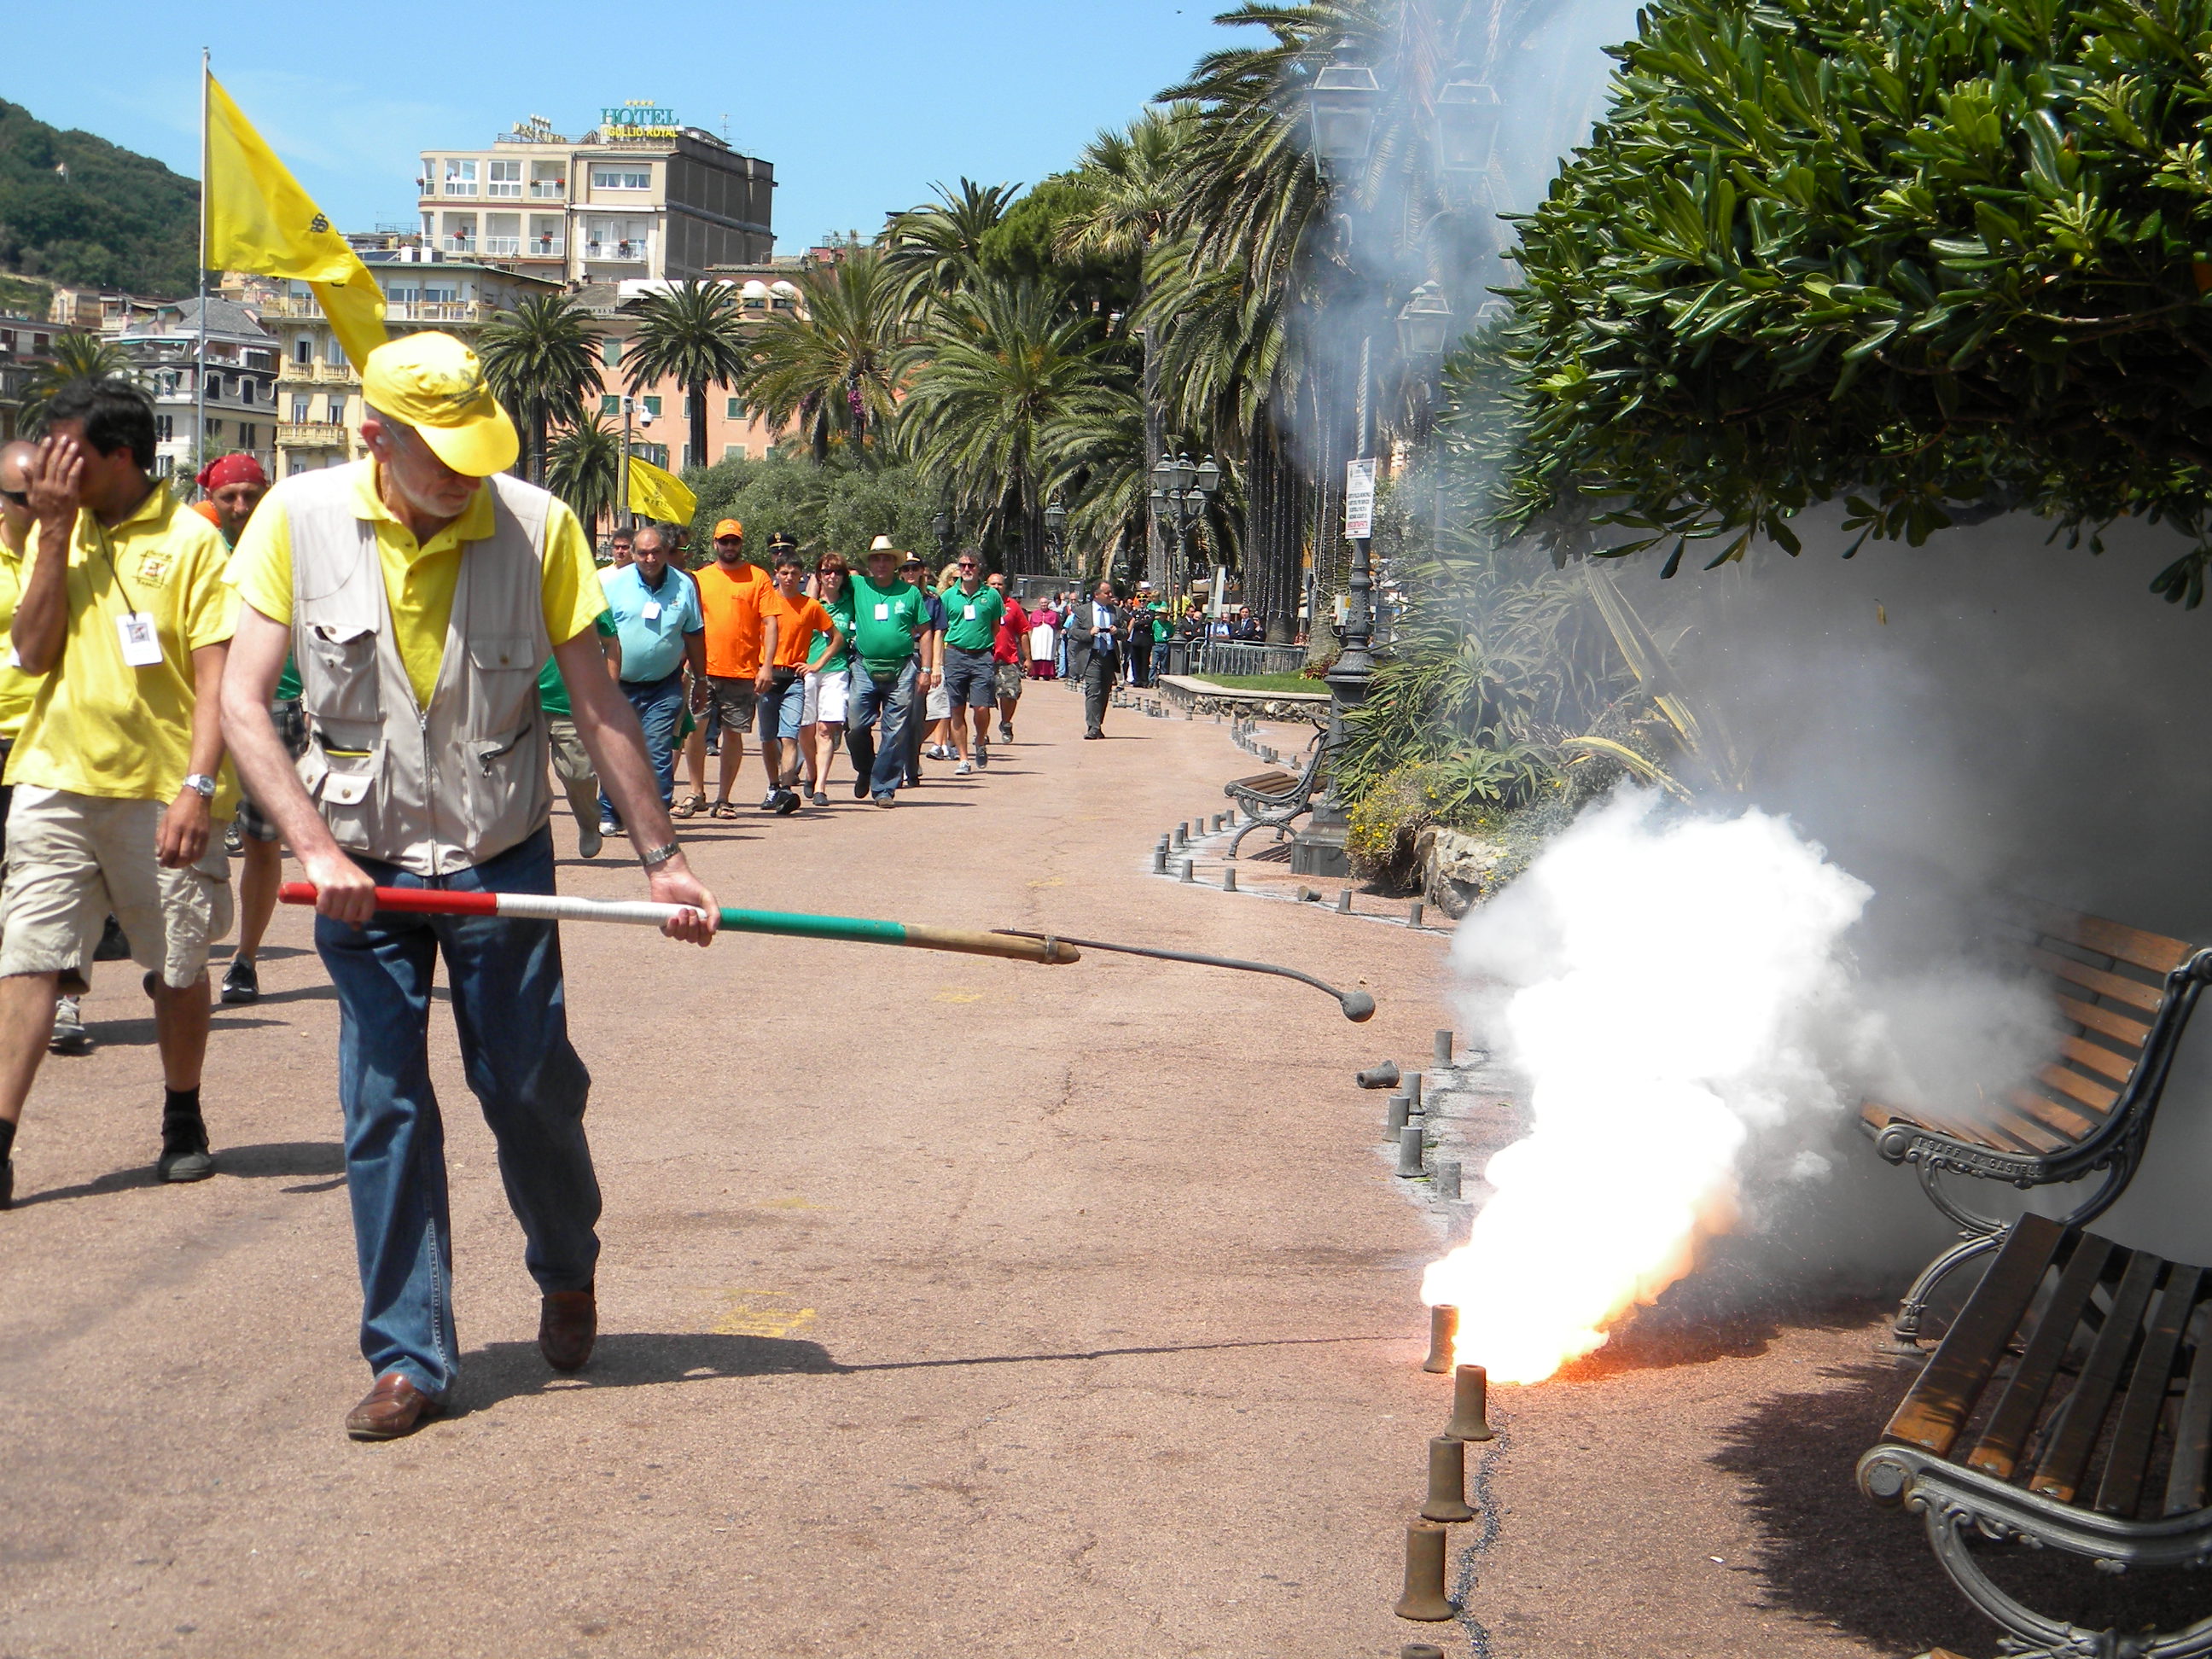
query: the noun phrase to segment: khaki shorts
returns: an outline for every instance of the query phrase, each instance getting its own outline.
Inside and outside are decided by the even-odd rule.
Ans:
[[[996,665],[994,673],[996,696],[1000,700],[1018,702],[1022,695],[1026,670],[1020,663],[1001,663]]]
[[[552,769],[556,778],[564,786],[589,786],[596,792],[598,781],[592,763],[572,719],[557,716],[547,717]]]
[[[158,969],[172,988],[188,988],[204,976],[210,945],[229,931],[234,914],[228,861],[219,831],[197,865],[183,869],[163,869],[156,863],[155,842],[165,803],[88,797],[43,787],[16,787],[7,829],[8,868],[0,898],[0,976],[64,972],[86,961],[85,940],[98,938],[105,916],[112,913],[131,941],[132,958],[142,969]]]
[[[709,677],[710,704],[718,710],[722,729],[742,738],[751,729],[756,721],[757,695],[756,681],[753,678]]]

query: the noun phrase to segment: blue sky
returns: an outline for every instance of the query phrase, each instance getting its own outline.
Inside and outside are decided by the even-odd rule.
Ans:
[[[210,12],[127,0],[100,12],[96,48],[88,49],[82,16],[67,5],[18,9],[0,94],[54,125],[82,128],[198,176],[198,48],[212,47],[215,72],[332,219],[345,229],[414,221],[418,151],[485,143],[532,112],[572,137],[594,125],[601,106],[647,98],[713,131],[775,165],[777,251],[794,253],[830,229],[873,232],[885,211],[923,200],[934,180],[1030,181],[1067,164],[1099,125],[1125,122],[1206,51],[1261,33],[1214,26],[1215,3],[1178,6],[1167,0],[797,0],[795,4],[711,5],[690,0],[611,6],[554,0],[487,7],[392,0],[359,9],[278,6]]]

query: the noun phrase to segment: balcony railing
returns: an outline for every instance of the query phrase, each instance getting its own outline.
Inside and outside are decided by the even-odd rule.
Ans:
[[[647,243],[642,240],[624,241],[587,241],[585,246],[585,258],[604,262],[627,263],[645,263],[647,258]]]
[[[387,322],[410,322],[472,323],[486,320],[496,309],[479,301],[399,301],[387,302],[386,315]]]
[[[349,362],[333,364],[319,361],[312,367],[312,379],[315,383],[326,385],[355,386],[359,385],[359,376]]]
[[[520,237],[487,237],[479,240],[477,246],[482,255],[488,258],[513,258],[520,252],[522,242]]]
[[[474,236],[450,235],[439,239],[439,246],[444,252],[475,256],[477,246],[477,240]]]
[[[520,257],[526,258],[557,258],[565,257],[565,237],[533,237],[526,239]]]
[[[567,183],[565,179],[556,180],[532,180],[530,186],[530,196],[535,199],[566,200]]]
[[[270,296],[258,302],[256,307],[264,319],[314,320],[321,319],[323,315],[319,304],[312,295],[278,295]]]
[[[276,442],[280,447],[305,448],[345,447],[349,441],[348,428],[342,423],[323,422],[282,422],[278,424]]]

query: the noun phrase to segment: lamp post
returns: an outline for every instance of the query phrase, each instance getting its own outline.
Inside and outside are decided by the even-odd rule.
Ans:
[[[1056,495],[1044,509],[1043,517],[1048,557],[1053,574],[1061,574],[1067,513],[1060,497]]]
[[[1176,567],[1182,579],[1188,580],[1188,544],[1189,529],[1203,517],[1208,503],[1219,489],[1220,470],[1211,457],[1194,467],[1186,452],[1171,458],[1164,458],[1152,471],[1149,500],[1153,515],[1175,541]]]

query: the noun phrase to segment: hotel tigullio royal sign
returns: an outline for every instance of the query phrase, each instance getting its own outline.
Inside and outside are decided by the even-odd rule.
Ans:
[[[667,138],[677,137],[680,130],[675,110],[646,100],[630,100],[617,106],[605,106],[601,112],[601,131],[608,137]]]

